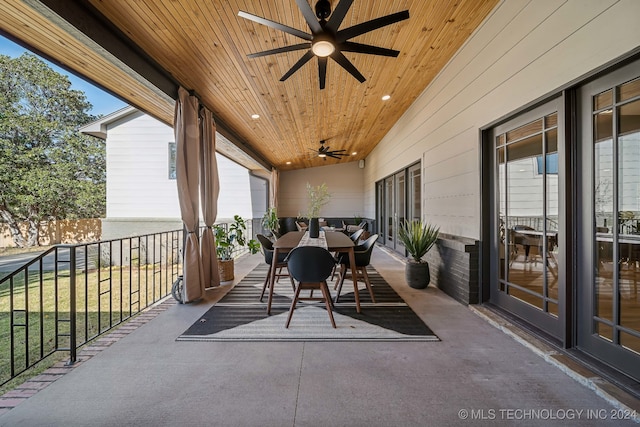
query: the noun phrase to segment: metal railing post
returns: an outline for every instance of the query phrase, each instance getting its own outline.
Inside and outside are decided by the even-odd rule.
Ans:
[[[69,247],[70,264],[69,268],[70,298],[70,321],[69,326],[70,330],[69,333],[70,359],[68,363],[69,365],[74,364],[77,360],[77,353],[76,336],[77,332],[76,324],[77,320],[76,315],[76,247]],[[85,248],[85,252],[89,249]]]

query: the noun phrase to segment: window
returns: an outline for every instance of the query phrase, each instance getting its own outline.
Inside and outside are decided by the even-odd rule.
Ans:
[[[546,174],[553,174],[558,175],[558,153],[547,154],[546,163]],[[544,168],[542,156],[537,156],[536,160],[537,162],[537,174],[542,176]]]
[[[168,142],[168,179],[172,180],[176,179],[176,142]]]

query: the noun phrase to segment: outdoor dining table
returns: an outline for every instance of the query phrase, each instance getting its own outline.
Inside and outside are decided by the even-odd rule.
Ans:
[[[359,294],[357,287],[357,270],[355,262],[354,248],[355,244],[348,236],[341,232],[337,232],[325,231],[324,233],[327,245],[327,249],[331,252],[347,252],[349,255],[350,266],[354,285],[354,293],[357,313],[361,313]],[[283,252],[287,252],[298,246],[305,233],[301,231],[289,232],[282,236],[274,242],[273,261],[269,273],[270,276],[269,281],[270,284],[267,307],[267,314],[271,314],[271,309],[275,279],[276,268],[273,267],[277,264],[278,253]]]

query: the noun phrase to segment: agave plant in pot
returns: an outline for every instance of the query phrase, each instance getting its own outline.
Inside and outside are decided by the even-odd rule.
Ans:
[[[398,238],[405,247],[410,256],[405,268],[405,275],[407,283],[410,287],[418,289],[423,289],[427,287],[430,281],[430,274],[428,262],[422,259],[435,244],[438,238],[439,232],[439,228],[419,220],[405,221],[399,230],[398,234]]]

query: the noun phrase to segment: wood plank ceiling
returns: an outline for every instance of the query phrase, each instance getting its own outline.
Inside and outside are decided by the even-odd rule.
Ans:
[[[238,17],[240,10],[269,19],[306,32],[310,31],[294,0],[226,0],[222,1],[184,0],[89,0],[88,2],[185,88],[195,91],[201,99],[232,132],[268,163],[281,170],[305,168],[364,159],[495,6],[499,0],[355,0],[341,25],[341,29],[396,12],[409,10],[410,19],[356,37],[352,41],[400,50],[400,56],[393,58],[345,52],[346,56],[367,79],[361,84],[335,62],[329,60],[325,90],[319,90],[317,59],[313,59],[284,82],[278,81],[306,51],[298,51],[251,59],[246,54],[301,43],[296,37]],[[102,86],[140,108],[169,123],[173,113],[166,110],[166,100],[140,85],[122,90],[129,83],[121,73],[101,68],[103,60],[84,54],[83,61],[91,66],[74,67]],[[342,149],[354,154],[340,160],[319,158],[312,152],[324,138],[332,149]],[[18,30],[0,22],[5,31],[32,44],[32,40],[22,34],[30,23],[17,23],[26,26]],[[59,46],[47,54],[65,63]],[[144,88],[144,95],[130,91]],[[382,102],[382,95],[390,95],[391,99]],[[257,120],[250,118],[254,114],[261,116]],[[313,8],[316,0],[308,0]]]

